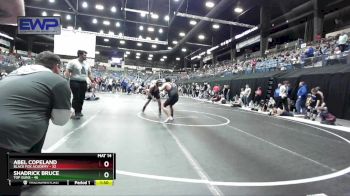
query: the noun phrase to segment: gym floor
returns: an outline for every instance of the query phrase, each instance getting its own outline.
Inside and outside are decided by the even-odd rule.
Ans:
[[[44,186],[34,187],[22,193],[22,195],[205,195],[317,195],[350,195],[350,133],[309,125],[232,108],[200,102],[187,98],[180,97],[179,102],[175,106],[175,120],[169,124],[161,123],[167,118],[163,115],[159,118],[157,103],[152,101],[143,115],[140,111],[146,101],[146,96],[136,95],[112,94],[99,94],[101,100],[95,101],[85,101],[83,112],[85,116],[79,120],[72,120],[63,127],[50,125],[44,147],[44,152],[82,153],[87,152],[115,152],[117,157],[117,175],[114,186],[108,187],[62,186]]]

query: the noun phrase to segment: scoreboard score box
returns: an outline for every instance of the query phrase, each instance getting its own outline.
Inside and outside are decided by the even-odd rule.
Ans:
[[[116,175],[115,177],[116,164],[115,153],[46,153],[40,154],[28,153],[24,154],[20,153],[7,153],[8,163],[8,180],[9,186],[36,185],[70,185],[87,186],[91,185],[100,186],[113,186]]]

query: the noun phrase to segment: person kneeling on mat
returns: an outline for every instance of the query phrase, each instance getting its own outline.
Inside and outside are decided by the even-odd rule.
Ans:
[[[157,101],[158,103],[159,112],[159,115],[161,115],[161,107],[160,94],[159,87],[160,87],[162,82],[159,80],[155,83],[157,84],[152,85],[149,89],[148,94],[148,100],[144,106],[142,110],[142,112],[144,112],[146,108],[152,99],[153,96]]]
[[[164,113],[168,116],[167,120],[164,122],[168,122],[173,120],[174,113],[173,106],[178,100],[179,96],[178,95],[178,89],[176,84],[171,82],[171,80],[170,78],[166,78],[165,81],[166,81],[163,85],[159,90],[161,91],[165,90],[168,94],[168,98],[163,104],[163,109]],[[170,114],[169,112],[166,108],[168,106],[170,106]]]

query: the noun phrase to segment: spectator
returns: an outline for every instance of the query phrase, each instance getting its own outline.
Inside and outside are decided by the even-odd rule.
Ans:
[[[193,82],[192,87],[192,97],[195,98],[196,96],[195,97],[196,91],[196,86]]]
[[[3,70],[0,74],[0,80],[4,79],[8,74],[4,71]]]
[[[340,55],[342,51],[341,50],[340,45],[338,48],[337,46],[334,50],[334,54],[336,55]],[[338,57],[340,56],[335,56]]]
[[[126,79],[123,79],[121,83],[122,91],[123,93],[127,92],[128,83]]]
[[[224,85],[223,92],[224,98],[227,100],[231,100],[229,99],[230,95],[230,86],[228,85]]]
[[[240,97],[237,95],[233,98],[234,100],[231,105],[231,107],[241,107],[242,105],[242,101],[241,97]],[[243,90],[244,92],[244,89]]]
[[[258,105],[259,104],[262,98],[262,88],[260,87],[259,86],[255,92],[254,103],[256,105]]]
[[[298,97],[296,103],[296,110],[297,114],[305,114],[306,112],[306,105],[307,93],[308,91],[307,86],[304,81],[301,81],[299,84],[299,88],[297,94]]]
[[[311,46],[309,46],[307,50],[305,52],[305,57],[307,58],[314,57],[314,48]]]
[[[323,99],[320,93],[317,93],[317,92],[316,88],[312,88],[314,89],[311,89],[311,99],[309,99],[309,101],[308,105],[309,105],[307,114],[306,114],[305,118],[310,119],[310,117],[312,121],[315,121],[316,118],[318,113],[317,110],[319,107],[323,106]]]
[[[127,94],[131,94],[133,91],[134,85],[133,81],[127,88]]]
[[[220,90],[220,87],[217,85],[216,84],[213,88],[214,95],[215,94],[219,94]]]
[[[250,99],[251,89],[247,83],[244,91],[243,102],[244,106],[248,107],[247,106],[249,105]]]
[[[212,98],[211,100],[214,104],[214,102],[218,102],[222,99],[221,94],[220,96],[217,92]]]
[[[241,88],[240,94],[239,97],[241,100],[243,104],[244,91],[244,88]]]
[[[288,108],[289,108],[288,111],[293,111],[292,108],[295,107],[295,104],[293,100],[292,99],[292,92],[293,90],[289,82],[287,82],[287,94]]]
[[[344,31],[339,37],[338,42],[338,46],[341,52],[344,52],[346,48],[346,45],[348,40],[348,36]]]
[[[6,78],[0,82],[0,145],[0,162],[6,162],[6,152],[35,153],[41,153],[42,147],[44,143],[50,120],[57,125],[63,125],[69,120],[71,113],[70,109],[71,105],[70,101],[71,95],[70,89],[67,81],[58,75],[60,70],[60,57],[50,52],[46,51],[37,55],[34,65],[30,65],[24,66],[14,71]],[[1,187],[3,187],[7,175],[6,167],[2,166],[0,169]],[[16,195],[20,194],[20,190],[15,190],[9,186],[8,190],[1,190],[1,194],[5,191],[16,191]]]
[[[288,96],[287,92],[288,88],[287,90],[288,83],[289,82],[285,81],[284,80],[283,85],[280,86],[280,90],[279,95],[280,99],[280,103],[278,107],[279,107],[284,110],[288,112],[289,112],[288,101]]]
[[[257,60],[255,59],[254,58],[251,62],[252,70],[253,73],[257,72],[256,71]]]
[[[280,106],[281,97],[280,96],[280,87],[283,85],[280,83],[278,83],[278,85],[274,92],[274,94],[275,106],[278,107]]]
[[[196,83],[195,88],[195,97],[197,97],[198,98],[200,90],[200,85],[199,87],[198,83]]]
[[[290,112],[280,108],[274,108],[270,111],[269,115],[276,116],[289,116],[293,117],[294,116],[293,113]]]
[[[91,73],[91,69],[87,63],[86,62],[86,58],[87,52],[82,50],[78,50],[77,54],[78,58],[73,60],[69,62],[66,68],[65,76],[70,79],[70,87],[73,95],[72,106],[74,108],[75,114],[72,118],[76,119],[80,119],[83,115],[82,113],[82,109],[85,98],[85,94],[87,90],[87,79],[90,78],[91,82],[93,79]]]
[[[209,92],[208,85],[207,83],[204,83],[203,90],[203,98],[208,99],[209,94],[208,90]]]
[[[270,109],[274,108],[276,105],[276,103],[273,97],[270,97],[269,101],[268,102],[267,107]]]
[[[317,90],[317,94],[319,94],[321,98],[321,105],[318,107],[326,107],[325,99],[324,96],[323,92],[322,92],[320,87],[318,85],[317,87],[315,87],[316,92]]]
[[[336,117],[332,114],[329,112],[328,111],[327,107],[323,107],[325,108],[320,108],[319,111],[321,120],[321,124],[334,125],[335,125],[336,119]]]

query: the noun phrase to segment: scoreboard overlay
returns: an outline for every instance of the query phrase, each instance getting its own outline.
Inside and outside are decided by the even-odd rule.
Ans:
[[[8,163],[8,180],[9,186],[38,185],[84,185],[107,186],[111,186],[114,184],[116,167],[115,153],[41,153],[43,154],[28,153],[24,154],[20,153],[7,153]]]

